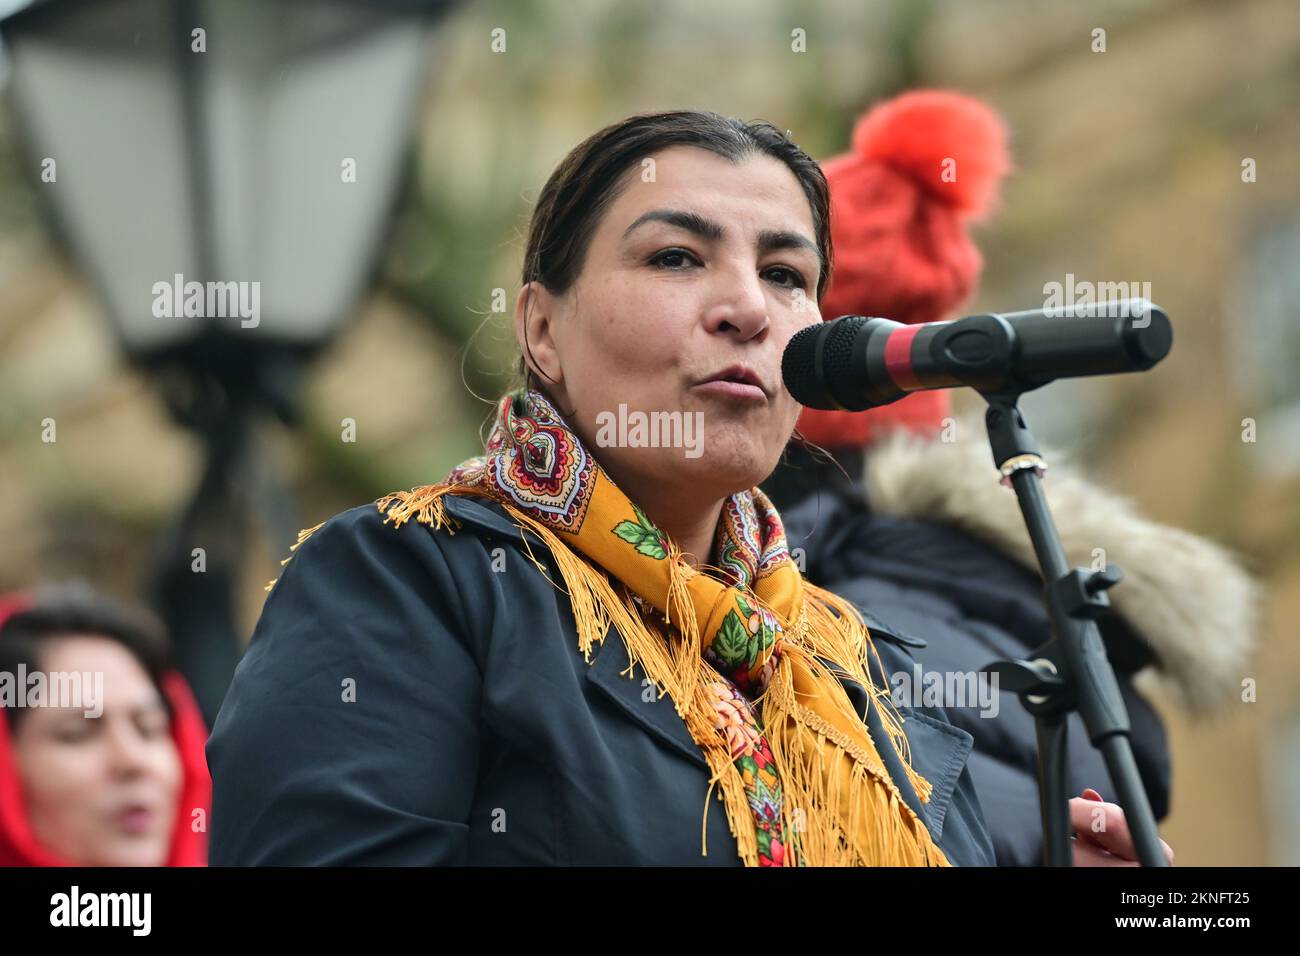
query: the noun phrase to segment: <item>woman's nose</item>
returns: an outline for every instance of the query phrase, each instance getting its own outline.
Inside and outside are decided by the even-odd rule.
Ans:
[[[139,734],[129,721],[118,721],[115,725],[111,725],[104,734],[105,745],[108,749],[108,759],[111,772],[117,776],[132,776],[142,771],[148,764],[145,745]]]
[[[736,334],[742,342],[765,333],[770,324],[767,299],[759,277],[751,272],[746,276],[732,276],[720,280],[720,290],[717,298],[707,315],[706,326],[709,332],[723,332]]]

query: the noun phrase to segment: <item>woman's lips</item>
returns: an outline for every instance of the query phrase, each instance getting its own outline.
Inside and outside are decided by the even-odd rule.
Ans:
[[[114,818],[120,830],[130,833],[145,833],[152,830],[156,816],[155,811],[146,806],[132,806],[119,811]]]
[[[762,389],[756,385],[741,382],[724,380],[713,380],[696,385],[695,388],[713,396],[731,399],[760,402],[766,402],[766,395]]]

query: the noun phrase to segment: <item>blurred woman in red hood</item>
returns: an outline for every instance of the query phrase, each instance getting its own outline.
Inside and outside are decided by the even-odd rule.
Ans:
[[[161,626],[151,615],[125,606],[76,586],[28,596],[0,597],[0,866],[204,866],[211,786],[203,750],[208,732],[187,684],[169,662],[168,644]],[[91,675],[76,706],[55,697],[53,675]],[[48,689],[43,700],[32,691],[41,680]]]

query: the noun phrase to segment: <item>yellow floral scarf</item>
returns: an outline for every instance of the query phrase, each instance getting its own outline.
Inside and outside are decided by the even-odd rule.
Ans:
[[[672,701],[713,771],[709,795],[719,783],[730,826],[745,865],[950,865],[922,822],[902,798],[840,682],[823,661],[829,660],[868,689],[919,799],[928,802],[931,785],[911,768],[901,718],[868,674],[868,654],[876,653],[861,617],[848,602],[804,581],[788,550],[778,513],[758,487],[726,500],[716,539],[718,566],[692,566],[669,538],[615,485],[544,394],[522,389],[502,397],[484,455],[463,462],[441,483],[387,496],[376,505],[396,527],[411,518],[435,528],[455,528],[440,501],[445,494],[484,496],[500,503],[522,529],[532,531],[547,545],[563,577],[577,623],[580,648],[587,657],[613,624],[625,642],[630,656]]]

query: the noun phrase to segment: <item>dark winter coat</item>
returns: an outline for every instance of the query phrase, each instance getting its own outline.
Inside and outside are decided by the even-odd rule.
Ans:
[[[763,486],[781,512],[790,545],[810,580],[854,602],[907,641],[923,676],[972,673],[999,659],[1021,658],[1051,637],[1041,583],[1013,491],[999,485],[986,440],[977,422],[963,422],[956,432],[966,440],[950,443],[900,436],[877,443],[864,458],[861,452],[836,455],[850,477],[798,450]],[[1125,571],[1125,580],[1109,593],[1115,611],[1099,623],[1130,716],[1135,757],[1157,820],[1168,814],[1171,774],[1169,749],[1161,717],[1135,682],[1170,692],[1165,696],[1203,714],[1227,698],[1254,639],[1255,586],[1228,553],[1202,538],[1140,519],[1126,502],[1084,478],[1051,452],[1044,487],[1068,556],[1074,564],[1091,565],[1099,548]],[[1013,693],[1001,690],[995,708],[973,698],[943,701],[950,720],[975,739],[969,765],[1001,865],[1039,864],[1042,850],[1034,721]],[[1118,795],[1077,714],[1070,719],[1068,747],[1072,796],[1091,786],[1112,802]],[[916,694],[916,669],[890,685]]]
[[[450,496],[445,507],[463,525],[453,535],[411,522],[399,529],[384,524],[373,503],[333,517],[297,550],[272,591],[213,728],[207,751],[214,787],[211,865],[397,864],[404,865],[738,865],[740,860],[716,786],[707,808],[707,857],[700,854],[710,768],[667,696],[658,699],[639,670],[629,678],[626,648],[612,627],[588,664],[578,649],[576,625],[567,597],[540,574],[524,550],[520,531],[497,505]],[[934,786],[928,805],[918,801],[892,752],[887,752],[878,714],[860,685],[845,678],[848,689],[902,793],[955,865],[993,865],[993,851],[966,763],[973,739],[935,707],[903,710],[914,767]],[[907,649],[877,624],[872,628],[887,670],[910,666]],[[532,549],[555,581],[562,580],[546,547],[530,534]]]

